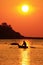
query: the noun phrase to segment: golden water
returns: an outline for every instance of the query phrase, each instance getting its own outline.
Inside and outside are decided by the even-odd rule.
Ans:
[[[34,40],[30,39],[6,39],[8,40],[3,39],[5,40],[1,39],[0,42],[0,65],[43,65],[43,40],[42,39],[40,40],[35,39],[37,40],[32,39]],[[26,49],[20,48],[19,49],[17,45],[13,45],[12,47],[11,43],[14,42],[19,43],[21,45],[22,44],[24,40],[25,40],[28,46],[28,48]],[[36,48],[31,48],[31,46],[34,47]]]

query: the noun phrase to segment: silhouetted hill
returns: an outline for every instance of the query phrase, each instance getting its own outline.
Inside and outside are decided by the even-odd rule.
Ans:
[[[0,26],[0,39],[43,39],[43,37],[26,37],[22,36],[19,32],[14,31],[11,26],[12,25],[8,25],[7,23],[2,23]]]
[[[7,25],[7,23],[2,23],[0,26],[0,39],[15,39],[24,38],[24,36],[23,36],[19,33],[14,31],[11,26],[12,25]]]

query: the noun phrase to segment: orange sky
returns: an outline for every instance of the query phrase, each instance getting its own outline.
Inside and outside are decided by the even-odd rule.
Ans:
[[[36,36],[43,37],[43,0],[0,0],[0,25],[2,22],[6,22],[12,26],[14,30],[21,33],[22,35],[27,36]],[[22,4],[27,4],[33,7],[34,9],[33,13],[32,11],[30,15],[29,12],[27,15],[23,15],[22,13],[18,12],[18,9],[16,8]]]

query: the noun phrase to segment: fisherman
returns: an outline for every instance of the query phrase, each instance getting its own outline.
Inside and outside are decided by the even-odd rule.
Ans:
[[[22,46],[25,46],[26,48],[26,42],[24,40]]]

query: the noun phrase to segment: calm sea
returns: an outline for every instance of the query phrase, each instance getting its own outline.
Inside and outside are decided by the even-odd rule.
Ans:
[[[43,39],[6,39],[8,40],[4,39],[0,39],[0,65],[43,65]],[[22,45],[22,44],[24,40],[25,40],[28,46],[28,48],[26,49],[20,48],[19,49],[17,45],[11,45],[11,43],[14,43],[12,42],[17,43],[21,45]]]

